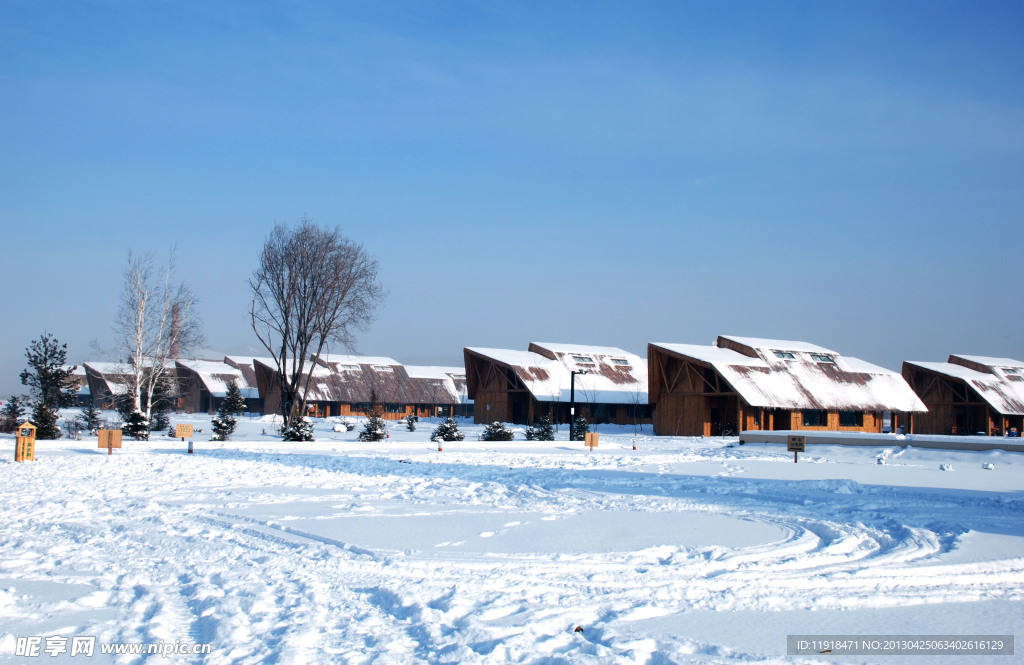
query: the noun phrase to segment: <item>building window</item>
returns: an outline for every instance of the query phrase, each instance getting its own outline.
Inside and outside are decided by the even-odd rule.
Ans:
[[[777,358],[789,360],[795,360],[795,356],[793,353],[785,351],[779,351],[777,350],[773,352]]]
[[[839,416],[839,424],[843,427],[863,427],[864,415],[862,411],[840,411]]]
[[[1019,375],[1019,373],[1017,369],[1011,368],[1005,368],[1004,367],[1003,372],[1008,375]]]
[[[818,427],[827,426],[827,411],[823,410],[802,410],[802,422],[804,427]]]
[[[753,414],[753,422],[754,426],[759,427],[761,426],[761,411],[763,410],[759,409],[754,409]]]
[[[359,365],[347,364],[336,365],[339,371],[359,371],[360,369]]]
[[[634,418],[645,419],[651,417],[651,405],[647,404],[629,404],[627,407],[627,418]]]
[[[452,373],[451,378],[455,380],[465,380],[466,376],[463,374],[453,374]]]
[[[610,360],[613,365],[622,366],[629,366],[629,361],[624,359],[616,359],[614,358]]]
[[[388,413],[404,413],[406,410],[405,405],[389,403],[384,405],[384,411]]]
[[[594,364],[594,360],[590,357],[573,355],[572,358],[577,364]]]
[[[834,363],[835,361],[831,356],[822,354],[809,354],[814,361],[824,363]]]
[[[373,370],[380,372],[392,372],[394,371],[391,366],[383,365],[373,365]]]

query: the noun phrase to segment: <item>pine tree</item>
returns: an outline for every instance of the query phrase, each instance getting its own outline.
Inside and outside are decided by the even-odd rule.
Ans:
[[[415,417],[411,414],[406,417],[406,424],[408,431],[412,432],[416,430],[417,426],[417,422]]]
[[[371,390],[371,400],[368,412],[368,421],[357,439],[362,442],[369,442],[380,441],[384,439],[386,435],[386,424],[383,418],[383,408],[377,399],[375,390]]]
[[[234,381],[229,382],[227,397],[221,401],[216,415],[212,420],[212,428],[214,433],[213,440],[226,441],[234,431],[237,423],[232,409],[237,408],[237,401],[232,402],[231,397],[231,388],[234,387],[234,391],[239,397],[241,396]]]
[[[61,432],[58,423],[60,409],[74,405],[76,401],[77,384],[72,374],[77,367],[66,368],[66,344],[62,344],[49,333],[42,335],[25,350],[29,367],[21,373],[20,378],[23,385],[30,386],[36,402],[31,421],[37,427],[36,438],[42,440],[60,438]]]
[[[62,408],[73,406],[77,400],[77,383],[73,375],[78,366],[65,367],[67,353],[66,344],[60,344],[58,340],[48,333],[40,336],[39,340],[33,341],[26,351],[29,367],[20,374],[21,384],[30,386],[35,399],[54,412]]]
[[[232,415],[239,415],[245,413],[247,408],[246,401],[239,389],[235,379],[231,379],[228,383],[225,397],[221,406],[225,409],[224,413]]]
[[[17,396],[13,394],[0,410],[0,432],[5,433],[12,433],[24,420],[25,411],[27,407],[28,397],[25,395]]]
[[[444,422],[440,423],[431,436],[431,441],[437,441],[439,440],[447,442],[452,441],[460,441],[464,440],[464,434],[458,428],[457,424],[453,418],[449,417]]]
[[[497,421],[486,427],[482,436],[482,440],[487,441],[511,441],[514,437],[514,432],[503,424]]]
[[[80,418],[86,430],[92,433],[99,429],[102,420],[100,410],[95,407],[94,400],[90,397],[89,401],[83,410]]]
[[[36,426],[36,440],[42,440],[57,439],[61,438],[61,431],[58,422],[59,416],[57,411],[50,408],[43,402],[39,401],[34,406],[31,419],[31,423]]]
[[[589,431],[589,422],[582,416],[577,416],[571,430],[570,440],[577,440],[575,441],[585,440],[585,436]]]
[[[148,440],[150,432],[149,426],[149,422],[144,413],[137,411],[132,411],[125,420],[122,426],[122,431],[124,436],[133,438],[136,440]]]
[[[526,432],[526,436],[527,440],[540,441],[554,441],[555,433],[549,416],[542,416],[538,421],[537,426],[528,428]]]
[[[233,415],[219,410],[217,415],[213,418],[211,424],[213,432],[213,440],[218,441],[226,441],[235,430],[237,422]]]
[[[302,417],[293,420],[291,427],[282,427],[282,436],[285,441],[301,442],[304,441],[314,441],[313,434],[313,426],[311,420],[307,417]]]

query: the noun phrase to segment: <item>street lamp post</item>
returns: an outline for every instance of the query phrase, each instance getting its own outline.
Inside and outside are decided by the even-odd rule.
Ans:
[[[572,442],[575,423],[575,407],[574,386],[575,378],[576,374],[585,375],[589,372],[586,370],[571,370],[570,401],[570,421],[569,434],[570,440]]]

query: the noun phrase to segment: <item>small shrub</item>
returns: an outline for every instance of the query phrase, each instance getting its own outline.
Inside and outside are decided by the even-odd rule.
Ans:
[[[482,440],[487,441],[511,441],[514,437],[514,431],[506,427],[501,423],[496,421],[486,427],[482,436]]]
[[[529,427],[526,431],[526,436],[527,440],[536,441],[554,441],[555,437],[555,433],[549,416],[544,416],[539,419],[536,427]]]
[[[452,417],[448,417],[444,422],[440,423],[431,436],[431,441],[443,441],[447,442],[454,441],[463,441],[465,435],[459,430],[457,424]]]

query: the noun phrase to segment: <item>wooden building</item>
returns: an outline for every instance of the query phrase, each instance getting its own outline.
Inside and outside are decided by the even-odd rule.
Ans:
[[[1019,434],[1024,430],[1024,363],[1013,359],[958,355],[950,355],[947,362],[904,362],[902,372],[904,378],[928,408],[928,413],[915,418],[915,431],[930,434],[986,434],[990,435]]]
[[[90,396],[96,408],[109,410],[115,408],[115,399],[119,396],[128,394],[132,379],[129,374],[129,369],[124,363],[106,362],[87,362],[82,365],[85,371]]]
[[[576,413],[593,423],[642,424],[651,422],[647,391],[647,363],[640,357],[617,348],[547,343],[531,343],[526,351],[480,348],[464,348],[468,397],[474,401],[474,423],[503,422],[534,425],[539,417],[548,416],[556,423],[568,423],[570,419],[571,372],[576,371],[575,383]]]
[[[453,413],[462,404],[455,376],[465,376],[461,368],[408,368],[392,358],[345,355],[328,355],[322,357],[316,365],[307,365],[306,381],[310,384],[307,405],[310,417],[365,416],[374,394],[384,409],[383,418],[390,420],[399,420],[411,415],[421,417],[435,417],[441,409],[446,413]],[[276,367],[272,359],[256,358],[254,362],[257,386],[268,413],[280,413],[280,396],[276,381]]]
[[[89,396],[96,408],[108,410],[116,409],[116,401],[119,396],[130,394],[132,384],[135,379],[130,365],[126,363],[112,362],[90,362],[83,363]],[[174,360],[169,360],[164,375],[169,382],[172,390],[177,390],[179,394],[170,407],[174,410],[181,411],[185,410],[185,405],[180,395],[179,370]]]
[[[191,413],[207,412],[211,414],[215,413],[226,396],[228,385],[233,379],[246,402],[246,411],[254,413],[262,413],[263,405],[254,381],[250,383],[250,378],[254,378],[254,372],[249,370],[252,366],[252,359],[235,358],[220,360],[179,360],[175,362],[179,388],[179,410]]]
[[[653,343],[648,346],[650,400],[654,407],[654,432],[665,435],[711,436],[748,430],[823,430],[881,432],[887,414],[893,430],[902,425],[909,432],[913,426],[912,415],[926,412],[926,407],[898,373],[809,343],[728,336],[720,336],[713,346]]]

